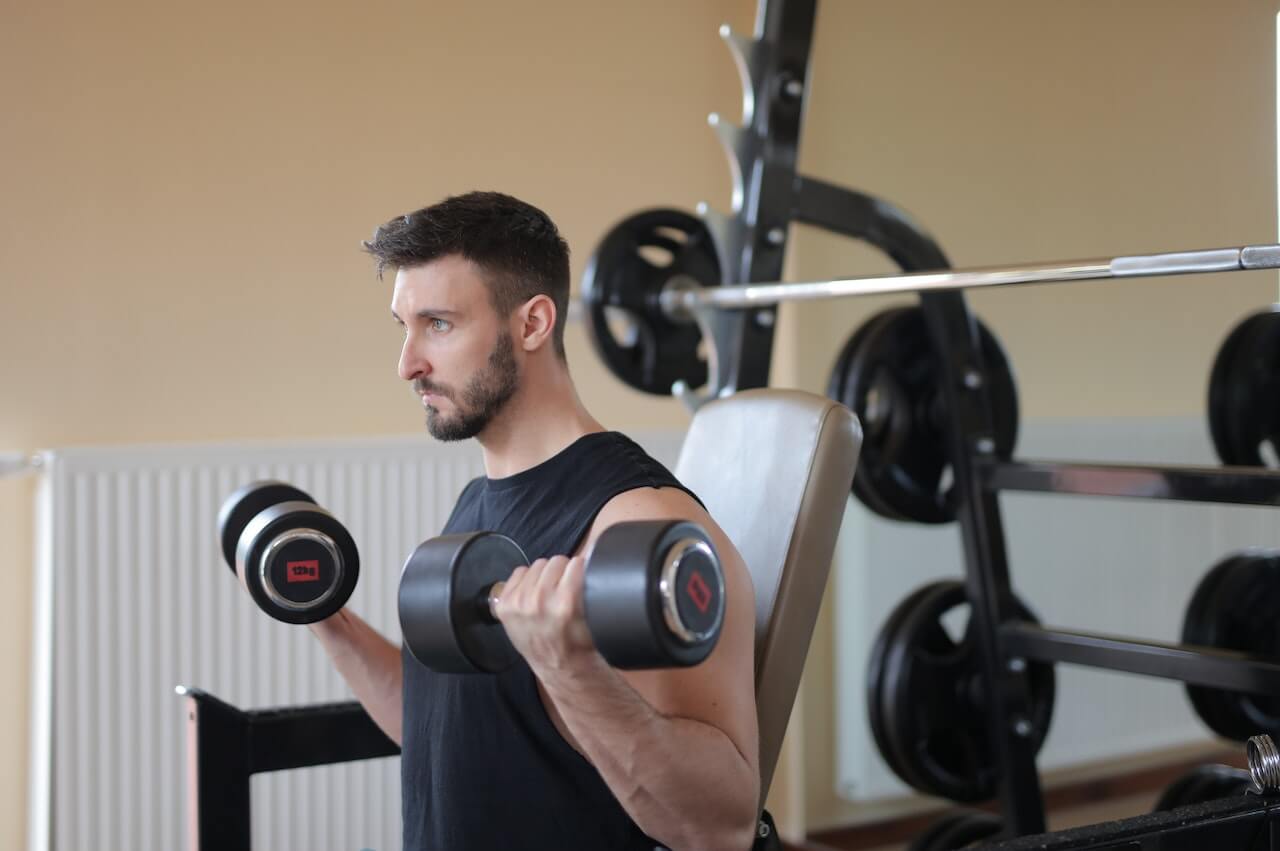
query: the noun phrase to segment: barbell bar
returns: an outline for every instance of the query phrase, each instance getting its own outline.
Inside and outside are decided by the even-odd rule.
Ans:
[[[1280,244],[1266,244],[1241,247],[1123,256],[1111,258],[979,269],[905,273],[811,282],[769,283],[706,287],[686,276],[672,277],[658,299],[663,310],[670,318],[687,319],[697,308],[746,309],[783,303],[866,295],[949,290],[1027,284],[1239,271],[1280,268]]]
[[[686,276],[674,276],[658,299],[663,312],[671,318],[687,321],[696,308],[747,309],[783,303],[858,296],[1075,281],[1230,272],[1280,268],[1280,244],[1264,244],[1234,248],[1210,249],[1040,264],[897,274],[794,283],[774,282],[708,287]],[[582,322],[584,306],[579,298],[570,301],[568,322]]]
[[[774,282],[720,285],[716,262],[693,262],[711,250],[705,237],[693,232],[676,241],[663,232],[631,234],[622,225],[640,226],[629,220],[615,228],[595,256],[584,280],[583,301],[570,304],[570,320],[580,319],[589,310],[619,308],[650,330],[639,336],[655,346],[656,334],[675,334],[680,325],[697,324],[705,349],[707,392],[697,392],[683,379],[674,381],[670,390],[693,411],[709,400],[734,392],[735,380],[725,369],[738,331],[734,314],[784,303],[892,293],[919,293],[1026,284],[1214,273],[1280,268],[1280,244],[1157,253],[1063,262],[968,269],[945,269],[794,283]],[[643,260],[629,261],[633,238],[641,245],[653,244],[673,253],[669,269]],[[613,265],[634,262],[633,273],[619,278]],[[603,251],[615,238],[620,240],[612,251]],[[620,354],[613,353],[629,363],[637,357]],[[599,315],[592,316],[593,327],[602,321]],[[681,336],[683,348],[688,348],[687,334]],[[761,310],[758,321],[772,318]],[[672,223],[680,231],[684,218]]]
[[[709,288],[686,275],[674,276],[658,299],[664,314],[673,319],[689,321],[695,308],[704,307],[739,310],[791,302],[821,301],[828,298],[923,292],[933,290],[1008,287],[1015,284],[1043,284],[1114,278],[1151,278],[1158,275],[1207,274],[1264,269],[1280,269],[1280,243],[1238,248],[1209,248],[1199,251],[1181,251],[1029,265],[988,267],[984,269],[954,269],[887,275],[875,275],[809,282],[740,284]],[[581,322],[583,303],[575,297],[568,307],[568,321]]]

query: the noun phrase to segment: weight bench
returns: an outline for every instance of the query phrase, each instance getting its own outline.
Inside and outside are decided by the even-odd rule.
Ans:
[[[749,390],[703,405],[694,417],[674,472],[698,496],[741,553],[751,573],[756,593],[756,686],[760,739],[761,809],[776,766],[825,586],[861,443],[861,429],[851,411],[836,402],[797,390]],[[247,851],[250,847],[250,776],[255,773],[392,755],[399,751],[356,702],[245,713],[197,689],[181,688],[188,712],[189,851]],[[780,847],[764,813],[757,848]]]

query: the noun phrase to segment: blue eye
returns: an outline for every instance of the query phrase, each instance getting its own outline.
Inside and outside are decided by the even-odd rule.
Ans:
[[[443,332],[448,330],[451,324],[446,320],[438,318],[433,318],[431,321],[431,329],[438,332]]]

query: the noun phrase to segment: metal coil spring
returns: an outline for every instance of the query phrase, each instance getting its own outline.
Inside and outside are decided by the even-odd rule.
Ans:
[[[1247,742],[1247,760],[1253,782],[1260,791],[1266,793],[1280,791],[1280,751],[1270,736],[1266,734],[1250,737]]]

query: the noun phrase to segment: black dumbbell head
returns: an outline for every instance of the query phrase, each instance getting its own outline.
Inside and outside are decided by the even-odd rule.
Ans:
[[[585,571],[585,617],[598,650],[614,667],[629,669],[692,666],[706,659],[718,641],[725,610],[724,578],[719,559],[706,532],[696,524],[684,521],[661,520],[621,523],[610,527],[598,538]]]
[[[499,581],[506,581],[517,567],[529,564],[523,550],[508,537],[491,533],[441,535],[418,546],[403,567],[398,594],[398,611],[405,645],[420,663],[437,671],[453,673],[498,673],[512,666],[518,655],[501,624],[492,617],[488,600],[491,587]]]
[[[275,619],[294,624],[310,623],[322,620],[336,613],[350,598],[359,577],[359,556],[354,541],[343,525],[327,511],[311,502],[287,501],[270,506],[254,515],[239,537],[235,553],[237,574],[258,606]]]
[[[263,480],[250,483],[236,490],[225,499],[220,509],[218,519],[219,536],[224,559],[232,571],[236,572],[236,553],[241,535],[248,524],[258,513],[272,506],[288,501],[315,502],[307,493],[286,483],[273,480]]]

